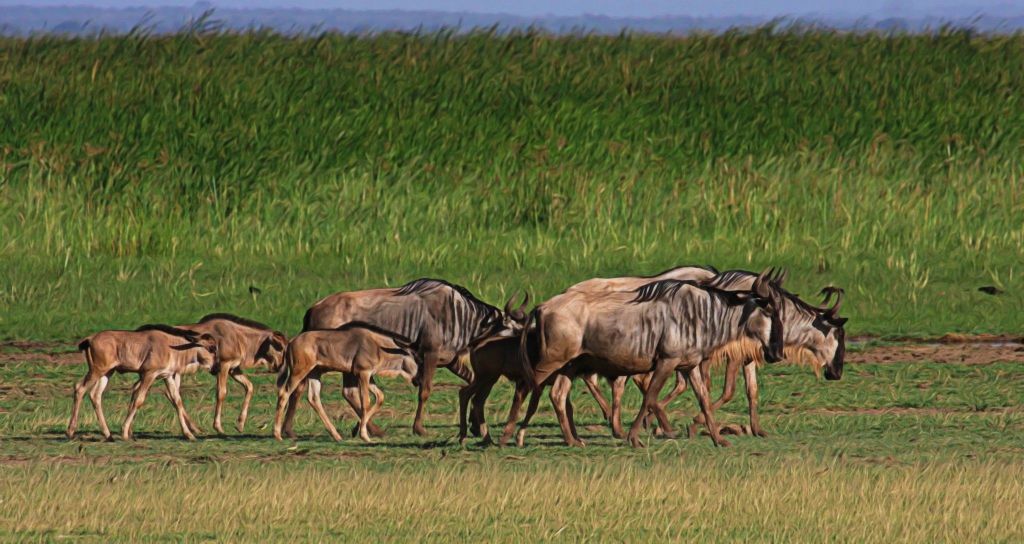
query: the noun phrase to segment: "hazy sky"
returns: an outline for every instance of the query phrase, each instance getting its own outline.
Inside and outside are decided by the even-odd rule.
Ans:
[[[587,13],[623,17],[650,17],[662,15],[721,16],[728,15],[776,16],[814,13],[849,16],[931,15],[983,13],[1007,15],[1024,13],[1024,0],[860,0],[856,2],[830,3],[817,0],[542,0],[317,0],[209,0],[213,6],[227,8],[282,7],[330,8],[365,10],[395,9],[418,10],[463,11],[485,13],[508,13],[520,15],[576,15]],[[43,6],[66,5],[91,5],[103,7],[154,6],[192,6],[196,0],[0,0],[0,5],[32,5]]]

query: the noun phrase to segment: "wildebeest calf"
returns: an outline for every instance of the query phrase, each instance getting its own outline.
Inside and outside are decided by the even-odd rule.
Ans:
[[[103,435],[109,441],[111,436],[102,408],[102,396],[112,373],[139,373],[140,378],[133,387],[129,411],[122,430],[122,437],[126,440],[131,439],[131,426],[136,413],[145,400],[148,390],[157,379],[164,379],[170,399],[176,410],[183,433],[190,440],[195,440],[194,425],[186,414],[180,394],[180,380],[183,373],[196,370],[200,367],[212,368],[216,361],[216,342],[210,335],[197,333],[164,325],[146,325],[134,331],[104,331],[90,336],[78,343],[79,350],[84,351],[89,368],[85,377],[75,385],[73,410],[66,432],[68,438],[73,438],[77,427],[80,408],[85,393],[89,391]]]
[[[367,427],[369,420],[383,402],[383,393],[370,382],[375,374],[408,368],[411,359],[417,366],[422,364],[418,357],[418,346],[402,336],[365,323],[352,322],[333,330],[316,330],[304,332],[292,339],[285,352],[284,363],[278,380],[279,396],[274,426],[274,437],[281,441],[282,429],[293,439],[292,427],[297,400],[289,403],[289,398],[305,382],[309,388],[308,400],[333,438],[340,442],[341,437],[323,407],[320,398],[321,385],[320,378],[323,373],[335,371],[354,376],[358,381],[360,403],[356,411],[360,418],[358,433],[365,442],[371,442]],[[377,401],[370,406],[371,390]]]

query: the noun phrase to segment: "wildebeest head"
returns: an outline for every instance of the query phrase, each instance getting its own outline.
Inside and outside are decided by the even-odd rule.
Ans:
[[[216,338],[209,334],[205,333],[198,336],[192,336],[187,338],[188,342],[180,345],[171,346],[173,349],[181,351],[192,350],[190,353],[191,357],[188,362],[187,366],[197,365],[202,368],[208,370],[212,369],[214,365],[219,363],[219,361]]]
[[[287,338],[283,333],[276,331],[272,331],[260,344],[254,357],[254,360],[257,364],[264,363],[270,371],[275,373],[279,371],[284,361],[284,350],[288,343]]]
[[[845,353],[845,325],[847,318],[839,317],[838,313],[842,302],[843,289],[829,286],[821,290],[826,297],[818,309],[817,315],[813,324],[815,329],[821,333],[823,338],[815,355],[826,361],[824,374],[827,380],[841,380]],[[828,304],[833,295],[836,295],[836,302],[830,308]]]
[[[519,294],[515,292],[500,312],[496,311],[491,315],[486,317],[480,328],[480,332],[471,343],[471,347],[491,338],[518,336],[526,324],[527,316],[523,309],[529,304],[530,297],[528,292],[524,292],[525,294],[523,301],[516,309],[511,308]]]
[[[757,338],[762,339],[762,351],[765,362],[770,363],[781,361],[784,357],[784,330],[781,318],[781,298],[778,292],[777,285],[773,282],[786,277],[784,272],[775,279],[774,274],[774,269],[766,269],[755,280],[747,299],[746,324],[747,329]]]

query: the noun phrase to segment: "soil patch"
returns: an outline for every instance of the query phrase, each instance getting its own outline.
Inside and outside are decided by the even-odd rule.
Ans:
[[[845,361],[851,363],[904,363],[923,362],[950,363],[974,365],[991,364],[997,362],[1024,362],[1024,345],[1016,343],[989,342],[909,344],[869,347],[862,351],[846,353]]]

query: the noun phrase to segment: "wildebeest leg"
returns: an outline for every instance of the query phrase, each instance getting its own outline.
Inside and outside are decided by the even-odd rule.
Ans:
[[[517,435],[517,447],[523,447],[525,439],[526,430],[532,418],[538,409],[541,395],[541,390],[534,390],[531,395],[526,414],[520,425],[520,428]]]
[[[304,378],[299,383],[289,397],[288,409],[285,415],[284,430],[285,435],[292,439],[297,439],[297,435],[294,431],[294,421],[296,411],[301,401],[302,396],[305,392],[308,384]]]
[[[760,425],[757,411],[758,399],[758,389],[756,373],[756,363],[750,362],[744,366],[744,375],[746,386],[749,405],[751,432],[754,436],[765,438],[769,436]]]
[[[472,398],[472,406],[470,416],[480,422],[481,440],[481,445],[488,445],[493,444],[486,422],[485,413],[485,404],[494,385],[494,381],[482,381],[478,389]]]
[[[81,404],[86,393],[90,391],[104,375],[90,369],[84,377],[74,386],[72,414],[66,430],[66,435],[69,439],[73,437],[77,428]],[[101,412],[95,400],[91,399],[98,418]],[[109,435],[108,431],[105,435],[105,437]]]
[[[703,379],[700,365],[696,365],[689,371],[690,384],[698,400],[702,412],[704,416],[712,439],[717,446],[727,447],[731,444],[719,435],[719,430],[713,419],[713,415],[710,410],[711,406],[710,397],[706,384]]]
[[[255,388],[251,381],[243,374],[240,368],[234,368],[229,375],[245,389],[245,394],[240,415],[236,424],[236,428],[238,432],[242,433],[247,419],[247,415]]]
[[[278,440],[282,440],[282,429],[289,438],[295,439],[295,435],[293,430],[295,410],[305,386],[305,377],[308,372],[303,370],[294,369],[284,384],[278,389],[278,401],[274,424],[273,436]]]
[[[602,393],[599,386],[597,373],[589,372],[582,375],[582,380],[595,400],[599,405],[602,411],[604,419],[611,424],[612,410]]]
[[[377,407],[383,402],[383,394],[378,388],[375,393],[379,395],[378,401],[371,405],[370,392],[370,379],[372,375],[364,373],[359,375],[359,388],[362,412],[363,412],[360,421],[360,438],[364,441],[369,443],[374,441],[370,437],[367,431],[367,423],[376,411]]]
[[[421,378],[419,390],[419,400],[414,420],[413,431],[417,436],[426,436],[427,432],[423,424],[425,405],[431,393],[434,375],[439,362],[436,356],[432,355],[425,359],[421,373]]]
[[[612,396],[612,406],[611,425],[613,437],[619,439],[625,438],[625,433],[622,427],[622,400],[628,378],[625,376],[620,376],[611,380]]]
[[[459,389],[459,440],[460,444],[464,445],[467,439],[468,431],[467,419],[468,419],[469,404],[478,387],[477,381],[473,381]]]
[[[639,438],[639,434],[644,418],[648,411],[657,410],[657,402],[659,393],[676,366],[675,361],[658,361],[648,384],[639,413],[633,422],[627,436],[627,441],[634,447],[644,447]],[[671,430],[667,425],[667,418],[662,418],[660,411],[658,411],[659,422],[666,426],[666,432],[670,437]]]
[[[560,373],[555,378],[554,383],[551,388],[550,396],[560,427],[562,431],[564,440],[567,445],[577,447],[583,447],[584,443],[575,436],[574,428],[574,423],[570,422],[567,407],[567,401],[571,387],[571,379],[564,374]]]
[[[156,374],[151,372],[143,375],[137,383],[132,395],[128,413],[122,431],[122,438],[125,440],[131,440],[131,426],[137,411],[144,403],[148,390],[156,380]]]
[[[672,391],[662,399],[658,401],[658,404],[661,409],[667,413],[667,407],[672,401],[686,390],[687,386],[687,382],[685,374],[680,371],[676,371],[676,383]],[[651,421],[653,421],[654,415],[653,413],[648,413],[648,421],[644,422],[647,427]],[[659,426],[655,431],[656,436],[663,434],[663,429]]]
[[[180,384],[181,376],[177,374],[166,377],[164,380],[169,398],[177,413],[179,423],[186,438],[190,441],[195,441],[196,437],[190,429],[180,392]]]
[[[308,401],[322,421],[332,438],[336,441],[341,442],[342,438],[336,429],[333,423],[323,407],[320,396],[322,385],[320,378],[320,373],[314,372],[307,377],[308,389]]]
[[[358,379],[353,375],[345,373],[343,380],[343,396],[353,410],[357,415],[357,420],[352,429],[351,436],[354,438],[358,436],[359,428],[359,420],[361,413],[358,385]],[[371,420],[367,424],[368,432],[374,437],[383,438],[386,433]],[[371,392],[379,390],[376,384],[374,376],[370,378],[371,387]]]
[[[463,357],[456,357],[454,361],[447,367],[449,370],[468,384],[473,382],[476,378],[472,367],[464,362],[469,358]],[[477,414],[471,411],[469,414],[470,425],[469,429],[475,437],[481,437],[481,426],[484,422],[477,418]]]
[[[227,382],[230,369],[229,362],[223,362],[219,367],[216,379],[216,390],[215,394],[216,402],[214,420],[213,424],[215,431],[219,434],[224,434],[222,423],[222,412],[227,393]]]
[[[515,428],[518,421],[519,410],[526,395],[531,389],[531,384],[524,380],[521,380],[516,383],[516,387],[512,404],[507,422],[498,443],[500,447],[504,447],[515,432]]]
[[[96,412],[99,425],[104,436],[107,441],[112,441],[112,436],[103,411],[102,402],[102,396],[109,382],[109,379],[113,372],[113,371],[101,377],[93,386],[90,392],[90,400],[94,406]]]
[[[714,413],[725,404],[731,401],[734,397],[738,375],[743,362],[742,360],[734,360],[731,358],[726,361],[726,376],[723,388],[723,393],[711,406],[710,411]],[[705,419],[702,413],[694,417],[694,421],[688,428],[688,434],[689,438],[695,437],[701,425],[705,424]],[[710,391],[711,386],[710,381],[706,382],[708,390]],[[708,362],[703,362],[701,366],[710,366]],[[704,375],[709,376],[709,369]]]

